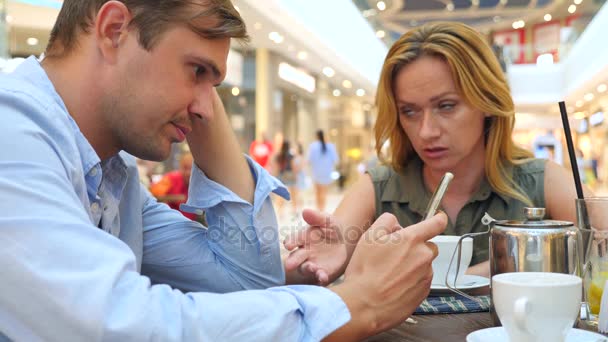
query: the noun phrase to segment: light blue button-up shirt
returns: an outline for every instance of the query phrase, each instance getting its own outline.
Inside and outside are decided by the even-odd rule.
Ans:
[[[13,74],[0,76],[0,260],[0,333],[16,341],[308,341],[321,339],[348,321],[351,317],[343,301],[332,291],[317,286],[286,286],[260,290],[285,283],[280,258],[276,218],[269,197],[270,192],[286,195],[284,188],[262,168],[249,160],[249,165],[256,182],[254,205],[247,203],[225,187],[207,178],[196,166],[192,174],[189,199],[184,207],[192,211],[206,210],[209,227],[205,228],[155,200],[139,183],[134,158],[123,153],[102,162],[68,113],[65,105],[36,59],[30,57]]]

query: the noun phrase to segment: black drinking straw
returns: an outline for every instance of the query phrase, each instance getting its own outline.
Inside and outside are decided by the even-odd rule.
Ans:
[[[560,101],[559,106],[564,130],[567,146],[575,184],[578,199],[584,199],[584,196],[581,183],[580,178],[575,152],[572,140],[572,137],[567,114],[566,106],[564,101]]]

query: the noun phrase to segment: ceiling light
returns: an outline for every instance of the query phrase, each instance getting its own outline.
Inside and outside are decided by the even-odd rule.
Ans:
[[[335,74],[335,70],[330,67],[324,67],[322,73],[328,77],[333,77]]]
[[[270,32],[268,36],[270,40],[276,43],[276,44],[280,44],[284,41],[284,37],[280,34],[277,32],[273,32]]]
[[[240,93],[240,89],[237,87],[233,87],[231,90],[232,95],[234,96],[238,96]]]
[[[581,111],[577,111],[579,112],[575,112],[573,115],[575,119],[580,120],[584,119],[586,117],[585,112]]]
[[[306,51],[300,51],[299,53],[298,51],[297,57],[299,60],[303,60],[307,59],[308,55]]]
[[[380,11],[384,11],[386,9],[386,5],[384,1],[378,1],[376,5],[377,7]]]
[[[547,22],[552,20],[552,15],[550,14],[545,14],[544,16],[544,20],[547,21]]]
[[[348,80],[344,80],[342,83],[343,87],[347,89],[353,88],[352,87],[352,82]]]
[[[512,25],[513,29],[517,29],[525,27],[525,22],[523,20],[519,20],[514,22],[513,23]]]
[[[38,45],[39,40],[37,38],[33,37],[29,37],[28,39],[27,37],[26,43],[31,46],[33,46]]]
[[[598,84],[597,91],[598,93],[602,93],[606,91],[607,89],[608,91],[608,88],[606,84],[600,84],[599,86]]]
[[[446,6],[446,10],[449,11],[453,11],[455,6],[454,5],[452,2],[448,3]]]
[[[573,1],[575,5],[580,5],[581,4],[583,0],[575,0]]]
[[[576,100],[575,106],[578,108],[582,107],[584,105],[584,101],[580,100],[578,100],[577,102]]]
[[[7,15],[5,19],[7,23],[11,23],[12,22],[14,18],[10,15]]]
[[[365,90],[361,89],[357,89],[356,94],[357,96],[361,97],[365,95]]]
[[[584,100],[588,102],[593,100],[594,98],[594,97],[593,93],[588,93],[584,95]]]
[[[332,93],[334,97],[337,97],[341,95],[341,91],[338,89],[334,89]]]
[[[379,31],[376,31],[376,36],[381,39],[385,37],[385,31],[381,30],[377,30]]]
[[[254,23],[254,27],[256,30],[260,30],[262,28],[262,24],[260,22],[256,22]]]
[[[570,5],[568,8],[568,12],[571,14],[575,13],[577,8],[576,5]]]

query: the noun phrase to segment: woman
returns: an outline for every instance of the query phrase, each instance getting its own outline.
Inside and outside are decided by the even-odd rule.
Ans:
[[[325,141],[323,130],[317,130],[317,141],[311,143],[308,149],[308,162],[312,172],[312,176],[316,198],[316,206],[319,211],[324,211],[326,202],[327,189],[333,181],[332,174],[335,168],[338,158],[334,144]]]
[[[400,226],[405,227],[421,220],[431,194],[444,174],[449,171],[455,176],[441,204],[449,219],[445,234],[454,235],[486,231],[480,220],[486,211],[496,219],[523,219],[523,207],[545,207],[549,218],[574,221],[576,217],[574,203],[575,191],[572,179],[566,170],[551,162],[533,158],[532,153],[515,145],[511,137],[514,124],[514,106],[505,77],[496,58],[482,36],[469,26],[454,22],[437,22],[423,25],[403,35],[391,48],[384,62],[376,97],[378,117],[374,128],[377,152],[384,165],[372,169],[349,190],[332,217],[323,217],[320,213],[304,212],[304,218],[312,226],[305,231],[292,236],[285,241],[286,248],[293,251],[286,261],[289,281],[303,275],[322,284],[332,281],[342,274],[360,236],[381,213],[389,212],[397,216]],[[475,239],[473,260],[467,273],[489,276],[488,238]],[[333,236],[341,239],[318,239],[318,235]],[[381,148],[389,143],[387,155],[381,155]],[[310,243],[313,237],[321,243]]]

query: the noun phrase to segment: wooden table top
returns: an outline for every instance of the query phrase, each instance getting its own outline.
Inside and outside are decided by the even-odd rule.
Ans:
[[[401,342],[409,341],[422,342],[432,342],[439,341],[444,342],[457,341],[461,342],[466,340],[466,336],[470,333],[474,331],[495,326],[489,312],[478,312],[476,313],[432,314],[424,315],[415,315],[411,317],[418,323],[412,323],[404,322],[392,329],[364,340],[370,342],[378,342],[382,341]],[[489,294],[490,290],[488,286],[468,292],[473,295],[484,295]]]
[[[446,341],[466,341],[466,337],[470,332],[494,326],[489,312],[483,312],[481,313],[436,314],[426,315],[415,315],[411,317],[418,322],[415,324],[405,322],[398,326],[390,330],[367,339],[368,342],[393,341],[397,342],[406,341],[425,342]]]

